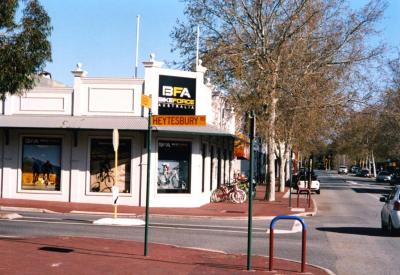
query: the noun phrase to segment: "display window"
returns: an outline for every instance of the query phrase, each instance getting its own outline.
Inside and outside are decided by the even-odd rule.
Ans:
[[[22,144],[22,178],[21,189],[26,190],[60,191],[61,163],[61,148],[62,140],[59,138],[31,137],[24,137]]]
[[[108,193],[112,193],[112,188],[115,184],[119,188],[119,192],[124,193],[130,193],[131,191],[130,177],[131,169],[131,140],[127,139],[119,139],[118,158],[118,179],[115,179],[115,153],[113,148],[112,139],[99,139],[95,138],[91,139],[90,150],[90,192]]]
[[[191,142],[171,141],[158,141],[158,170],[157,193],[190,193],[190,169],[191,147]]]

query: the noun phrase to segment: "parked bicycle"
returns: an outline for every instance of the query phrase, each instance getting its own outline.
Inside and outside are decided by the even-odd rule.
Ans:
[[[229,200],[234,203],[243,203],[246,201],[247,197],[246,192],[242,190],[239,188],[237,183],[235,183],[231,185],[222,185],[213,191],[211,195],[211,202],[222,202],[228,200]]]

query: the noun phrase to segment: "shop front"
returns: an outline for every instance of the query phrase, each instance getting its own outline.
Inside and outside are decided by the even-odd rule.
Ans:
[[[232,168],[233,144],[233,134],[211,125],[211,90],[204,82],[204,72],[186,72],[161,68],[155,60],[145,63],[145,79],[87,77],[79,66],[74,72],[74,87],[70,88],[49,80],[41,80],[35,88],[24,95],[8,97],[2,104],[0,119],[0,173],[1,197],[9,198],[94,203],[112,203],[111,187],[117,186],[120,193],[119,204],[145,206],[147,159],[147,113],[140,105],[141,94],[151,95],[153,113],[171,115],[203,115],[207,117],[207,126],[154,126],[151,144],[150,183],[150,204],[154,207],[195,207],[208,203],[211,191],[229,180]],[[120,130],[117,174],[115,170],[115,157],[112,142],[112,132],[115,127]]]

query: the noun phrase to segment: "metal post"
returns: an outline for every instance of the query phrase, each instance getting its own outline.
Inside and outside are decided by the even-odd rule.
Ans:
[[[269,271],[271,271],[273,270],[273,266],[274,250],[274,230],[272,227],[270,230],[270,238],[269,255]]]
[[[252,195],[253,191],[253,172],[254,166],[253,168],[254,148],[255,126],[255,116],[254,111],[252,111],[249,116],[250,120],[250,166],[249,181],[248,208],[248,235],[247,258],[247,270],[251,270],[251,260],[252,240],[252,209],[253,199]]]
[[[151,160],[151,144],[152,118],[152,113],[151,108],[149,108],[148,118],[148,122],[147,143],[147,172],[146,193],[146,201],[145,222],[145,233],[144,256],[148,256],[148,234],[149,214],[149,198],[150,180],[150,176],[151,164],[150,166]]]
[[[293,153],[291,149],[290,153],[289,164],[289,174],[290,178],[289,185],[290,189],[289,187],[289,208],[293,207],[292,206],[292,176],[293,178],[292,169],[292,164],[293,166],[292,159],[292,153]]]

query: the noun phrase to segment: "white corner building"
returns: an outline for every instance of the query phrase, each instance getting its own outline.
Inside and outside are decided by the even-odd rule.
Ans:
[[[219,185],[229,181],[232,174],[234,130],[233,115],[227,121],[223,121],[226,111],[213,100],[213,87],[204,81],[205,68],[198,65],[196,73],[162,68],[152,55],[149,61],[144,62],[144,79],[124,78],[89,77],[79,64],[72,72],[74,79],[73,87],[68,87],[47,77],[40,76],[34,89],[27,91],[21,96],[13,95],[0,102],[0,196],[4,198],[106,204],[112,204],[112,185],[119,188],[119,205],[145,206],[146,191],[148,110],[141,105],[141,95],[152,96],[152,113],[156,115],[205,115],[207,126],[152,126],[150,173],[150,207],[197,207],[209,202],[211,192]],[[119,141],[117,165],[118,173],[116,179],[115,160],[112,137],[114,128],[119,129]]]

